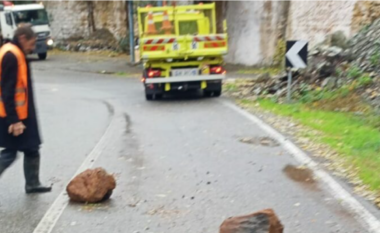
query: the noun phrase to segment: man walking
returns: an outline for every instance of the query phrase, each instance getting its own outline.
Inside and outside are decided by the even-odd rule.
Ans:
[[[6,148],[0,152],[0,175],[14,162],[19,151],[24,153],[24,173],[26,182],[25,189],[26,193],[42,193],[51,191],[51,187],[42,186],[39,179],[40,156],[39,147],[41,143],[37,121],[34,100],[30,68],[25,56],[34,50],[36,41],[36,36],[32,29],[31,25],[21,25],[15,32],[13,41],[4,45],[0,48],[0,143],[0,147]]]

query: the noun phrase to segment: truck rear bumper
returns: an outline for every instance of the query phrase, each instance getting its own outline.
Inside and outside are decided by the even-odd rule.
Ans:
[[[202,81],[217,80],[221,80],[226,78],[226,75],[201,75],[197,76],[181,76],[177,77],[159,78],[147,78],[145,81],[146,84],[150,84],[167,83],[185,82],[198,81]]]

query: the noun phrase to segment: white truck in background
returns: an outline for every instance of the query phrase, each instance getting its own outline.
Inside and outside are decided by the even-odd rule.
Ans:
[[[47,12],[42,4],[35,4],[37,3],[27,4],[14,5],[11,3],[4,1],[2,5],[0,2],[0,44],[3,44],[12,40],[14,33],[20,23],[29,23],[33,25],[33,29],[37,35],[36,48],[33,54],[37,54],[40,60],[45,60],[47,56],[48,49],[54,44],[53,40],[51,37],[51,32],[50,25]]]

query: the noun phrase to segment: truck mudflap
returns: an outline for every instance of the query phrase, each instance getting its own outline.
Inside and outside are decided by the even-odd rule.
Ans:
[[[197,76],[187,76],[169,77],[165,77],[151,78],[147,78],[145,81],[146,84],[150,84],[169,83],[183,82],[202,81],[221,80],[222,80],[226,78],[226,75],[201,75]]]

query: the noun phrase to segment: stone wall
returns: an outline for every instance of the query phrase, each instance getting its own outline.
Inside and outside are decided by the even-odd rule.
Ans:
[[[280,27],[282,7],[284,3],[280,1],[250,1],[230,1],[227,6],[227,17],[229,41],[229,53],[226,59],[227,62],[232,63],[251,65],[270,62],[276,50],[277,39],[281,36],[281,27]]]
[[[52,34],[55,39],[65,39],[70,37],[87,36],[89,34],[87,14],[87,3],[84,1],[48,1],[44,3],[49,14],[51,22]],[[95,26],[97,29],[106,28],[118,39],[126,36],[126,18],[127,16],[124,1],[94,1],[94,14]]]
[[[227,14],[230,50],[226,58],[227,62],[231,63],[247,65],[271,64],[278,48],[278,40],[305,40],[309,41],[311,47],[325,40],[328,35],[341,30],[347,37],[351,37],[363,27],[368,25],[376,19],[380,17],[380,2],[374,1],[359,1],[355,0],[341,1],[295,1],[288,1],[288,6],[284,6],[285,1],[245,2],[236,1],[228,3]],[[281,35],[284,28],[285,30],[285,35]]]
[[[119,39],[126,36],[126,20],[127,14],[124,1],[95,1],[95,9],[94,13],[95,17],[95,24],[97,28],[105,28],[109,30],[115,37],[115,38]]]
[[[279,40],[306,40],[310,42],[310,47],[325,40],[327,35],[337,31],[343,31],[346,36],[352,36],[354,32],[352,25],[353,12],[357,3],[356,1],[292,1],[286,6],[284,1],[246,2],[238,2],[229,2],[227,10],[227,19],[229,27],[228,31],[230,40],[229,42],[231,50],[226,58],[227,62],[246,65],[271,64],[277,49]]]
[[[380,2],[378,1],[357,1],[355,5],[353,12],[351,24],[352,32],[355,33],[359,31],[363,27],[367,26],[373,22],[378,18],[380,18]]]
[[[225,13],[228,24],[229,44],[230,48],[229,53],[226,57],[226,61],[230,63],[247,65],[272,64],[275,56],[279,49],[279,42],[292,39],[309,41],[312,46],[325,40],[327,35],[337,31],[342,31],[346,36],[351,37],[363,27],[380,17],[380,2],[351,0],[343,1],[326,0],[322,1],[282,1],[268,0],[266,1],[229,1],[226,5]],[[52,19],[52,26],[53,36],[58,39],[81,35],[88,35],[87,8],[85,1],[49,1],[44,3]],[[118,39],[126,36],[126,16],[124,1],[94,1],[95,28],[106,28]],[[178,4],[190,4],[191,0],[179,1]]]
[[[357,2],[353,1],[292,1],[290,7],[287,29],[287,39],[291,40],[295,39],[300,40],[306,40],[310,42],[312,46],[325,40],[327,35],[337,31],[343,31],[346,36],[350,37],[352,34],[351,22],[354,8]]]
[[[74,36],[83,36],[88,35],[87,8],[85,4],[79,4],[74,1],[45,1],[44,4],[48,12],[49,17],[51,25],[52,32],[52,36],[56,39],[60,39],[67,38]]]

